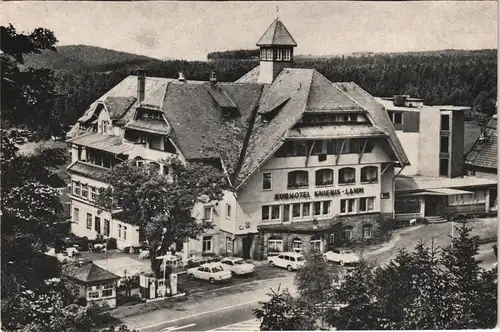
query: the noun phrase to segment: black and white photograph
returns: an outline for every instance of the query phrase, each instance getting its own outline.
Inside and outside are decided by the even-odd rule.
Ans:
[[[0,82],[1,332],[110,332],[380,330],[487,330],[498,326],[498,194],[497,91],[498,5],[497,1],[4,1],[0,2]]]

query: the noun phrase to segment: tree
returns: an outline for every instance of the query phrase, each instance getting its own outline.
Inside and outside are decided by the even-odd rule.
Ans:
[[[18,126],[25,126],[45,136],[49,135],[54,123],[59,123],[57,114],[53,113],[52,108],[56,95],[54,87],[54,76],[52,71],[48,69],[42,69],[24,68],[24,55],[32,53],[40,53],[44,50],[56,51],[54,45],[58,42],[52,31],[39,27],[29,34],[18,34],[12,23],[8,27],[0,26],[0,42],[3,52],[0,57],[2,66],[1,83],[1,95],[9,97],[2,100],[2,115],[3,125]]]
[[[194,205],[201,202],[216,201],[222,199],[223,189],[226,183],[224,175],[214,167],[195,163],[183,164],[175,157],[161,162],[169,165],[169,176],[162,175],[152,166],[138,167],[131,161],[122,162],[111,170],[104,180],[111,185],[99,193],[97,201],[101,208],[110,211],[121,209],[121,217],[127,222],[138,226],[145,231],[146,237],[149,243],[150,255],[153,270],[156,276],[160,278],[160,262],[156,259],[157,255],[166,253],[169,247],[178,241],[183,241],[189,238],[196,238],[212,225],[206,222],[198,222],[192,215]]]
[[[492,116],[496,111],[495,105],[494,103],[485,91],[481,91],[477,96],[474,101],[473,107],[475,111],[485,114],[488,116]]]
[[[254,310],[254,315],[261,321],[260,330],[263,331],[282,331],[305,330],[316,330],[315,319],[309,315],[305,314],[307,312],[304,304],[296,300],[292,297],[287,289],[281,291],[279,286],[277,291],[271,290],[271,293],[267,294],[272,298],[269,301],[260,303],[261,307]]]

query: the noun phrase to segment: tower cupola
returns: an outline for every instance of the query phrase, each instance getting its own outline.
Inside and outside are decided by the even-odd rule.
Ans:
[[[293,49],[298,45],[282,22],[277,17],[269,27],[256,44],[260,49],[260,71],[258,81],[260,83],[272,83],[282,69],[293,63]]]

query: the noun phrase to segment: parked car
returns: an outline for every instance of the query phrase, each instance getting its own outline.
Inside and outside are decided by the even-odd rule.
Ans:
[[[230,271],[226,270],[222,268],[221,264],[217,263],[207,263],[209,264],[204,264],[198,267],[191,268],[187,270],[187,274],[189,275],[190,279],[197,279],[208,280],[212,284],[218,281],[230,280],[232,276]]]
[[[280,255],[268,257],[268,262],[270,267],[280,267],[285,268],[289,271],[297,270],[305,266],[305,258],[302,254],[294,252],[285,252],[278,254]]]
[[[342,266],[349,267],[354,267],[358,265],[361,259],[350,249],[335,248],[328,252],[324,253],[323,257],[326,261],[333,262]]]
[[[221,258],[216,256],[208,257],[192,256],[194,257],[189,258],[186,266],[189,267],[187,268],[200,266],[204,264],[220,262],[221,260]]]
[[[253,273],[255,269],[255,265],[245,262],[242,258],[236,257],[229,257],[221,260],[221,264],[222,266],[225,270],[229,270],[233,275],[243,275]]]

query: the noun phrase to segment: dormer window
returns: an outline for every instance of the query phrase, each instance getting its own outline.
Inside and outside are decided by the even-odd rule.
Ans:
[[[267,60],[273,60],[273,50],[271,49],[267,49]]]
[[[261,51],[261,60],[266,60],[267,58],[267,53],[266,49],[262,48]]]

